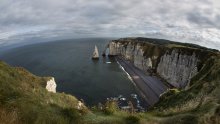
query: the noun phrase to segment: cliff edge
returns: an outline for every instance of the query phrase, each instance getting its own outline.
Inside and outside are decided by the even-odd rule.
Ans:
[[[78,123],[83,115],[89,112],[87,108],[82,104],[79,105],[80,101],[73,96],[67,94],[61,93],[56,93],[56,85],[55,81],[53,77],[39,77],[32,74],[23,68],[19,67],[12,67],[1,61],[0,62],[0,124],[27,124],[34,123],[38,124],[43,123],[54,123],[54,124],[58,123],[62,124],[73,123]]]
[[[163,117],[168,117],[165,123],[173,124],[178,123],[202,123],[206,124],[213,123],[220,123],[220,96],[219,98],[220,90],[220,54],[218,50],[210,49],[196,45],[192,44],[188,44],[158,39],[140,38],[124,38],[116,40],[110,41],[109,46],[110,55],[117,55],[121,56],[132,63],[138,68],[146,72],[150,72],[154,74],[159,77],[163,78],[166,82],[173,86],[173,88],[162,94],[159,101],[150,111],[156,115]]]
[[[109,43],[109,55],[119,55],[130,61],[138,68],[146,72],[152,72],[156,74],[167,81],[171,85],[177,88],[184,88],[188,86],[191,80],[201,69],[207,58],[208,57],[216,55],[216,51],[199,46],[191,44],[187,44],[174,42],[170,41],[154,39],[142,38],[123,38],[118,40],[114,40]]]

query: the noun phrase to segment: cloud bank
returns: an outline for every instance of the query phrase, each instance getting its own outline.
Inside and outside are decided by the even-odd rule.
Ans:
[[[220,49],[220,2],[217,0],[141,0],[129,0],[125,1],[113,0],[1,0],[0,3],[0,45],[18,42],[22,39],[33,37],[46,37],[44,38],[65,37],[77,38],[86,37],[132,37],[140,36],[147,37],[164,38],[177,41],[194,43],[205,46],[217,49]]]

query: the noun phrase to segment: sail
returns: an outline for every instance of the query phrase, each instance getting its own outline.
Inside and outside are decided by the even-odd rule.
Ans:
[[[99,55],[97,46],[95,44],[95,47],[92,58],[95,59],[99,58]]]

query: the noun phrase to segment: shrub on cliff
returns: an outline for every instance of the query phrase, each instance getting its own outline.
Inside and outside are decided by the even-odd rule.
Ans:
[[[104,113],[108,115],[112,115],[113,114],[119,110],[117,102],[113,100],[107,100],[107,102],[105,104]]]

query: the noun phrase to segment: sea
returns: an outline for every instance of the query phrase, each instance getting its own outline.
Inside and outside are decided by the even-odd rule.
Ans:
[[[54,77],[57,84],[57,92],[62,92],[73,95],[79,99],[83,100],[87,106],[93,106],[99,103],[105,103],[106,100],[110,98],[123,98],[129,99],[136,94],[140,105],[144,106],[144,102],[140,95],[139,96],[138,90],[125,72],[121,69],[119,65],[114,58],[102,57],[101,55],[110,40],[109,38],[85,38],[81,39],[73,39],[53,41],[35,44],[29,45],[20,46],[15,48],[7,49],[0,52],[0,60],[2,60],[13,66],[23,67],[32,73],[38,76],[43,76],[45,77],[50,76]],[[100,56],[99,60],[91,60],[95,45],[97,45]],[[108,54],[108,51],[105,52]]]

